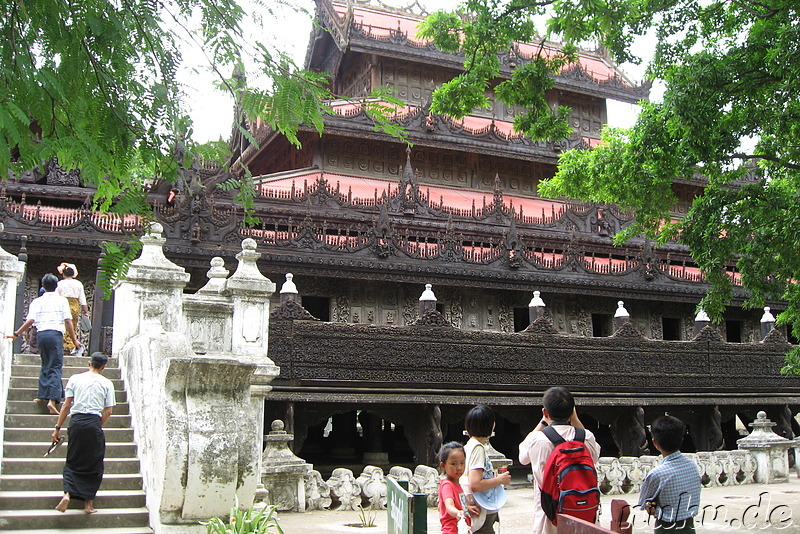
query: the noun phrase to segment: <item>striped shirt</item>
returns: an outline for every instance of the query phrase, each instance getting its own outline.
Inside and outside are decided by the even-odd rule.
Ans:
[[[66,298],[58,295],[54,292],[45,292],[42,296],[35,299],[31,302],[26,319],[33,320],[38,331],[55,330],[64,334],[66,330],[64,321],[67,319],[72,320],[72,317],[68,302]]]
[[[698,468],[695,462],[676,451],[663,459],[662,463],[652,470],[645,478],[641,488],[638,506],[643,509],[647,501],[657,501],[655,517],[663,522],[672,523],[693,517],[698,514],[699,508],[701,485],[701,479]]]

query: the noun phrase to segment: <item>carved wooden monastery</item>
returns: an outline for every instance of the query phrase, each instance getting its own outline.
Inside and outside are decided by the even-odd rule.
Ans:
[[[229,175],[201,166],[186,169],[179,184],[154,184],[150,197],[167,238],[166,255],[192,272],[191,289],[203,286],[211,257],[223,256],[231,268],[243,237],[257,240],[261,270],[280,286],[290,272],[300,296],[275,294],[268,353],[281,370],[267,401],[267,419],[282,418],[295,436],[294,451],[310,462],[328,464],[430,462],[441,440],[462,439],[464,413],[475,403],[489,403],[499,416],[493,446],[513,459],[517,444],[538,419],[542,391],[553,385],[565,385],[578,395],[582,420],[598,435],[605,455],[641,455],[648,449],[647,424],[666,411],[688,422],[690,433],[684,451],[735,448],[737,417],[746,424],[763,408],[786,438],[800,433],[794,418],[800,408],[800,381],[778,375],[788,346],[785,329],[772,331],[765,339],[759,322],[763,312],[741,310],[742,292],[738,291],[723,324],[695,331],[695,307],[708,288],[686,248],[675,243],[657,248],[642,240],[612,247],[612,238],[631,218],[614,206],[537,198],[537,184],[554,173],[558,155],[566,149],[592,147],[607,119],[606,99],[634,102],[647,97],[648,87],[632,85],[602,53],[587,52],[557,76],[549,101],[572,107],[573,136],[557,142],[532,142],[511,130],[515,110],[497,103],[462,120],[431,114],[427,109],[433,88],[457,74],[463,58],[442,52],[414,37],[418,16],[355,3],[350,6],[317,0],[320,27],[312,32],[306,67],[331,73],[335,91],[356,100],[380,85],[392,86],[407,106],[396,114],[414,148],[375,130],[357,102],[335,102],[321,138],[312,128],[301,128],[301,150],[261,123],[246,124],[259,146],[234,133],[232,144],[237,169],[247,165],[258,179],[257,227],[245,228],[230,195],[216,186]],[[0,202],[5,231],[0,236],[3,248],[28,255],[26,302],[35,296],[40,276],[65,260],[75,262],[90,292],[101,244],[142,231],[137,220],[92,213],[78,173],[65,173],[55,164],[5,183]],[[533,47],[520,44],[502,58],[504,75],[529,58]],[[703,185],[700,181],[674,185],[683,200],[673,214],[679,218]],[[529,304],[536,290],[546,305],[543,317],[530,323]],[[110,325],[110,306],[95,301],[95,324]],[[420,314],[420,297],[429,283],[437,301]],[[631,316],[620,328],[613,319],[620,299]],[[109,348],[108,325],[92,346]]]

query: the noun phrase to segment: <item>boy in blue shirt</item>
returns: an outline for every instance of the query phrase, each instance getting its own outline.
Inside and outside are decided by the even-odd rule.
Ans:
[[[679,449],[682,443],[685,431],[685,424],[673,416],[662,416],[650,426],[654,445],[663,457],[663,461],[646,476],[642,485],[638,506],[656,517],[654,534],[694,534],[695,530],[693,517],[698,514],[701,488],[701,478],[695,462],[682,455]]]

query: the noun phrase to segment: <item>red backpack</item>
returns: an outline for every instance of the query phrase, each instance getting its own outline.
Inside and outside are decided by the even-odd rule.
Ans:
[[[575,438],[568,442],[550,425],[542,430],[555,447],[546,461],[543,473],[541,492],[542,507],[549,520],[556,526],[559,513],[579,518],[594,523],[597,517],[600,503],[600,493],[597,476],[591,454],[585,444],[585,429],[575,428]]]

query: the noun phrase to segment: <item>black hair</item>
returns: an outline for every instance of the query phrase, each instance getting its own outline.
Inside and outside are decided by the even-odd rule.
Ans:
[[[679,450],[682,444],[686,428],[685,424],[676,417],[666,415],[660,417],[653,422],[651,426],[651,432],[653,440],[658,443],[659,447],[668,454]]]
[[[575,406],[573,395],[565,388],[560,386],[548,389],[543,396],[543,406],[547,411],[550,418],[554,420],[569,420],[574,410]]]
[[[108,357],[104,353],[100,352],[94,352],[91,357],[91,364],[94,369],[99,369],[108,364]]]
[[[43,276],[41,280],[41,284],[43,288],[44,288],[46,292],[52,292],[56,290],[58,283],[58,279],[55,275],[48,273]]]
[[[470,437],[489,437],[493,430],[495,422],[495,415],[492,409],[485,405],[477,405],[468,412],[465,419],[465,428]]]
[[[62,274],[66,277],[70,277],[75,276],[75,272],[72,267],[71,267],[66,266],[63,270]]]
[[[460,450],[464,453],[464,446],[458,442],[454,441],[445,444],[441,447],[437,455],[439,462],[443,464],[446,463],[451,453],[455,450]]]

